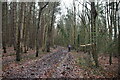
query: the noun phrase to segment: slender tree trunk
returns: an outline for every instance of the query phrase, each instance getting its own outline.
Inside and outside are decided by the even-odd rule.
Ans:
[[[17,18],[16,15],[16,9],[17,5],[14,1],[13,4],[13,33],[14,31],[13,36],[13,46],[15,51],[16,49],[16,21],[17,23],[16,18]]]
[[[73,23],[74,21],[73,25],[74,27],[73,34],[73,46],[75,50],[76,48],[75,49],[76,43],[76,11],[75,0],[73,0],[74,12],[74,20]]]
[[[39,12],[38,21],[37,27],[36,40],[36,57],[38,57],[39,49],[39,32],[40,26],[41,22],[40,24],[41,20],[41,18],[42,10],[49,4],[47,3],[42,7],[40,7]],[[38,5],[40,6],[40,4]]]
[[[118,53],[120,57],[120,17],[118,13],[118,29],[119,33],[118,38]]]
[[[0,49],[2,49],[2,33],[3,31],[2,30],[3,26],[2,23],[3,25],[2,21],[0,21]],[[2,17],[3,14],[2,11],[3,7],[1,2],[0,4],[0,20],[2,20],[3,15]],[[1,59],[0,64],[3,64],[1,62],[2,62],[2,58],[1,58],[0,59]],[[0,54],[0,57],[3,55],[1,54]],[[0,66],[2,69],[2,65]],[[1,74],[0,76],[2,76]],[[1,71],[2,71],[2,70],[1,69]]]
[[[97,13],[95,7],[95,3],[93,2],[91,2],[91,30],[92,34],[91,32],[92,42],[93,46],[92,47],[92,52],[93,58],[95,62],[96,67],[98,67],[99,66],[98,61],[98,55],[96,51],[96,25],[95,27],[96,24],[95,23],[97,15]]]
[[[111,8],[112,8],[110,16],[110,21],[111,25],[109,25],[109,37],[110,41],[112,41],[113,31],[112,33],[113,28],[112,30],[113,26],[114,18],[114,8],[113,10],[114,6],[114,3],[112,3]],[[112,62],[112,51],[109,51],[109,63],[111,66]]]
[[[80,34],[78,34],[77,39],[77,51],[79,51],[80,43]]]
[[[1,5],[3,6],[2,9],[3,9],[2,12],[3,15],[2,20],[2,27],[3,25],[2,32],[2,41],[3,49],[3,53],[6,53],[6,43],[7,39],[6,34],[7,30],[6,32],[7,29],[7,27],[8,21],[7,23],[8,17],[7,19],[8,15],[7,17],[8,13],[7,10],[8,12],[8,7],[7,9],[8,5],[7,7],[7,2],[5,2]]]
[[[118,39],[118,60],[119,58],[118,62],[120,62],[120,17],[118,13],[118,28],[119,32]],[[118,66],[118,77],[120,77],[120,63]]]
[[[117,29],[116,20],[117,22],[116,17],[117,13],[116,8],[113,16],[114,16],[114,39],[116,42],[117,38]],[[117,2],[114,4],[117,5]],[[116,7],[117,7],[117,6],[116,5]]]
[[[39,14],[37,27],[36,38],[36,57],[38,57],[39,49],[39,39],[38,41],[39,37],[38,39],[39,34],[40,24],[41,13],[41,9],[39,9]]]
[[[47,46],[47,52],[50,52],[50,47],[52,42],[52,38],[51,40],[52,36],[53,29],[54,19],[55,7],[56,3],[54,3],[53,8],[52,14],[51,23],[49,27],[48,28],[48,33]]]
[[[20,4],[20,8],[19,21],[18,27],[17,40],[17,44],[16,57],[16,61],[20,61],[20,57],[21,49],[21,29],[23,25],[24,16],[24,12],[23,7],[24,9],[24,3],[22,3]]]

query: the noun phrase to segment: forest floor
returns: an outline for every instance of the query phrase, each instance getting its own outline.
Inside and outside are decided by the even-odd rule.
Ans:
[[[7,49],[7,52],[9,53],[3,53],[2,58],[2,68],[3,72],[2,77],[5,78],[113,78],[117,77],[118,65],[118,58],[114,57],[113,58],[113,64],[111,65],[109,65],[109,56],[103,54],[99,55],[99,61],[100,67],[98,68],[90,64],[94,64],[93,61],[90,61],[90,57],[87,53],[71,51],[72,52],[68,52],[66,48],[62,47],[59,47],[55,49],[51,49],[51,51],[52,52],[48,53],[41,52],[37,58],[35,56],[35,52],[34,50],[30,50],[26,53],[23,53],[21,56],[22,60],[20,62],[16,62],[15,59],[15,51],[11,47]]]

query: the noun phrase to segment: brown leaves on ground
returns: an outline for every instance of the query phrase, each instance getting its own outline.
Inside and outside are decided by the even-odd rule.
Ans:
[[[118,58],[117,57],[113,57],[112,62],[113,60],[113,64],[111,65],[109,65],[109,55],[104,55],[106,54],[99,55],[98,61],[99,60],[100,67],[96,68],[94,65],[94,63],[91,64],[93,65],[88,65],[88,62],[90,62],[90,59],[91,59],[92,63],[93,61],[94,60],[90,58],[89,57],[91,56],[88,57],[89,54],[81,52],[78,53],[74,52],[73,53],[76,58],[76,65],[80,67],[78,68],[82,68],[84,70],[84,74],[83,72],[85,78],[113,78],[118,77],[117,73],[118,69]]]
[[[13,54],[12,56],[9,52],[13,52],[15,51],[9,51],[14,49],[13,48],[7,49],[8,54],[6,53],[4,54],[3,59],[3,77],[7,77],[22,78],[64,78],[62,77],[67,78],[110,78],[117,77],[118,63],[118,59],[115,57],[113,57],[113,64],[111,65],[110,66],[108,62],[109,56],[103,54],[99,56],[99,61],[100,67],[98,68],[95,67],[93,62],[89,55],[89,54],[81,52],[78,53],[73,51],[68,53],[65,47],[59,47],[55,49],[52,48],[50,53],[40,53],[38,58],[35,57],[35,52],[34,50],[30,50],[26,53],[20,54],[22,55],[22,59],[20,62],[16,62],[15,59],[15,55]]]

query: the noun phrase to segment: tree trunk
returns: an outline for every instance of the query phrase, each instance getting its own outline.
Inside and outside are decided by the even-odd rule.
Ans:
[[[113,26],[114,18],[114,8],[113,10],[114,6],[114,3],[112,1],[111,5],[112,3],[111,7],[112,9],[111,10],[110,17],[110,21],[111,25],[109,25],[109,41],[112,41],[113,31],[112,33],[113,28],[112,30]],[[111,66],[112,62],[112,51],[109,51],[109,63]],[[109,11],[110,11],[110,10],[109,9]]]
[[[97,15],[97,13],[95,7],[95,3],[93,2],[91,2],[91,30],[92,44],[95,46],[92,46],[92,52],[93,58],[95,62],[96,67],[98,67],[99,66],[98,61],[98,54],[96,52],[96,25],[95,27],[96,24],[95,23]]]
[[[38,38],[39,40],[39,35],[40,23],[41,13],[41,9],[39,9],[39,14],[37,27],[36,38],[36,57],[38,57],[39,49],[39,41]]]
[[[2,49],[2,34],[3,30],[2,32],[3,25],[2,27],[2,22],[0,21],[0,49]],[[3,15],[2,17],[3,14],[2,13],[3,6],[2,8],[2,3],[0,3],[0,20],[3,20],[2,19]],[[0,54],[0,57],[3,55],[1,54]],[[1,62],[3,61],[1,60],[0,62],[2,64]],[[2,66],[3,65],[0,66],[1,68]],[[0,76],[2,76],[1,74]],[[0,58],[1,59],[3,58],[1,58]]]
[[[51,24],[48,28],[48,34],[47,45],[46,43],[47,47],[47,52],[50,52],[50,48],[52,41],[52,33],[53,29],[54,19],[55,7],[56,3],[54,3],[53,8],[51,21]]]
[[[75,45],[76,47],[76,11],[75,0],[73,0],[74,12],[74,22],[73,20],[74,24],[73,22],[74,27],[73,32],[73,45],[74,49],[76,49]]]
[[[40,24],[41,19],[41,15],[42,11],[48,4],[48,1],[42,8],[39,3],[40,10],[39,8],[39,12],[38,21],[37,27],[36,38],[36,57],[38,57],[39,49],[39,32],[40,26],[41,22]]]
[[[6,40],[7,42],[6,38],[7,40],[6,34],[7,30],[6,32],[7,28],[8,21],[7,23],[8,18],[7,14],[8,16],[8,7],[7,9],[8,5],[7,7],[7,2],[4,2],[2,5],[2,10],[3,8],[2,13],[3,14],[2,21],[2,27],[3,25],[2,32],[2,41],[3,49],[3,53],[6,53]]]
[[[16,9],[17,5],[14,1],[13,4],[13,33],[14,31],[13,36],[13,42],[14,50],[16,50],[16,21],[17,23],[16,18],[17,18],[16,15]]]
[[[119,25],[120,21],[119,23],[120,19],[119,20],[120,17],[118,13],[118,28],[119,32],[118,39],[118,60],[119,58],[118,62],[120,62],[120,23]],[[120,76],[120,63],[118,66],[118,77],[120,77],[119,74]]]
[[[19,4],[21,5],[20,8],[19,20],[18,29],[17,41],[17,45],[16,56],[16,61],[20,61],[20,57],[21,49],[21,44],[20,46],[21,42],[21,29],[23,25],[24,16],[24,12],[23,7],[24,9],[24,3]]]

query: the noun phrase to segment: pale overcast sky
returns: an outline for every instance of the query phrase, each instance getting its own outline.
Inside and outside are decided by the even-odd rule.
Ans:
[[[56,15],[58,17],[56,18],[56,22],[58,21],[62,15],[66,15],[67,14],[67,9],[65,8],[72,9],[73,8],[73,0],[60,0],[61,15],[58,14],[58,15]],[[79,11],[82,11],[82,5],[79,5]],[[78,7],[77,7],[78,4],[77,4],[78,2],[76,2],[76,9],[78,13]],[[83,0],[77,0],[82,3],[82,4]],[[57,23],[55,23],[55,26],[57,26]],[[85,1],[85,0],[84,1]]]
[[[66,10],[67,12],[66,7],[70,9],[72,8],[73,4],[73,0],[60,0],[61,2],[61,6],[62,12],[65,12],[62,14],[65,14],[67,13]],[[77,0],[82,3],[84,1],[82,0]],[[81,4],[80,6],[79,6],[81,10],[82,8]],[[76,3],[76,5],[79,5],[77,3]],[[76,6],[76,7],[77,7],[77,6]]]
[[[67,14],[67,9],[65,8],[72,9],[73,7],[72,7],[73,6],[73,0],[60,0],[61,15],[58,14],[57,16],[57,20],[59,20],[60,19],[61,15],[66,15]],[[79,5],[79,10],[82,11],[82,5]],[[78,4],[77,4],[78,2],[76,2],[76,6],[77,8],[76,9],[78,11],[78,7],[77,7]],[[83,0],[77,0],[82,3],[83,2]],[[85,1],[85,0],[84,1]]]
[[[71,7],[72,3],[73,0],[61,0],[61,6],[60,4],[62,11],[62,13],[63,11],[65,15],[66,14],[66,10],[67,12],[66,7],[69,8]]]

